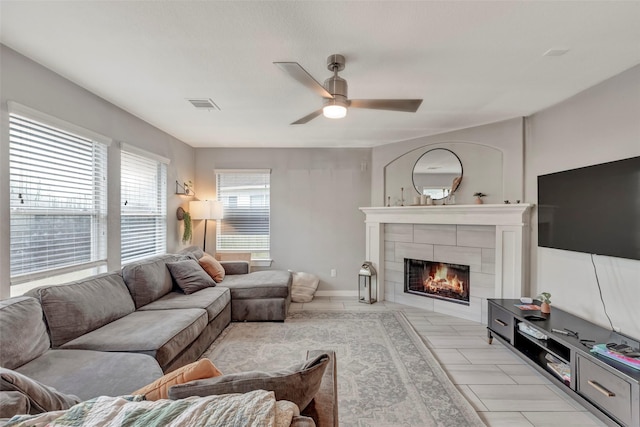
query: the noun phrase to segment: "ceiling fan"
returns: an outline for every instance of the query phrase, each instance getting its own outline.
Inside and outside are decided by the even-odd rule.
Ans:
[[[345,56],[338,54],[332,54],[327,59],[327,68],[335,74],[331,77],[326,79],[323,86],[317,81],[301,66],[296,62],[273,62],[296,80],[319,95],[323,97],[323,108],[313,112],[290,124],[293,125],[304,124],[322,114],[329,118],[342,118],[346,116],[348,107],[406,112],[416,112],[422,102],[422,99],[347,99],[347,81],[338,76],[338,72],[345,68]]]

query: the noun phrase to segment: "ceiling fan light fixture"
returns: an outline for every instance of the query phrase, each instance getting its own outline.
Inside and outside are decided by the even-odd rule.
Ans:
[[[338,119],[343,118],[346,116],[347,110],[344,106],[338,105],[328,105],[323,107],[323,115],[328,118],[334,119]]]
[[[325,100],[323,111],[323,115],[328,118],[335,119],[339,119],[345,117],[347,113],[347,104],[346,99],[344,100],[338,95],[336,95],[335,98]]]

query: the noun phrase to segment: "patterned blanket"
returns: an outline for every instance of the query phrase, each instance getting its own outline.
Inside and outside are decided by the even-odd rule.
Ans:
[[[14,416],[6,425],[23,427],[84,426],[189,426],[225,427],[232,426],[263,427],[288,427],[291,423],[293,416],[299,415],[299,409],[294,403],[286,401],[276,401],[273,392],[257,390],[249,393],[202,397],[193,397],[174,401],[170,400],[144,401],[142,396],[108,397],[102,396],[78,404],[67,410],[34,415]]]

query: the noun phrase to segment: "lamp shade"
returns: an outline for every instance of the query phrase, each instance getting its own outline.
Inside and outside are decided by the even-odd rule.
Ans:
[[[204,201],[189,201],[189,209],[192,219],[196,220],[211,219],[218,220],[223,218],[223,206],[221,202],[216,200],[208,200]]]

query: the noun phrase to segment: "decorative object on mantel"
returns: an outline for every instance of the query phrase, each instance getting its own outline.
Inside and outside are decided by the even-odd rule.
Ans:
[[[387,196],[387,202],[386,206],[388,207],[392,206],[390,204],[391,196]]]
[[[549,292],[542,292],[538,297],[542,303],[541,306],[541,310],[540,308],[541,313],[548,314],[550,313],[551,295]]]
[[[462,164],[458,156],[450,150],[442,148],[436,148],[428,151],[421,155],[414,165],[412,173],[413,185],[418,194],[431,196],[432,199],[445,201],[446,198],[457,190],[460,185],[463,173]],[[446,185],[446,181],[452,178],[452,182],[450,186]],[[445,204],[453,204],[453,201],[447,200]],[[424,201],[420,204],[426,204]]]
[[[400,206],[404,206],[404,187],[401,187],[401,191]]]
[[[487,195],[481,192],[477,192],[472,195],[475,197],[476,197],[475,202],[477,204],[483,204],[482,196],[483,197],[485,197]]]

